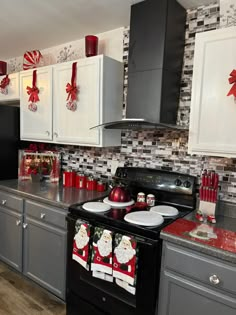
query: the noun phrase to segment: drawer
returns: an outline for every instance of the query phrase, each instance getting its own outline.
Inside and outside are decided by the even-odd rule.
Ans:
[[[0,206],[5,207],[18,212],[22,212],[23,210],[23,199],[20,197],[10,194],[9,193],[0,191]]]
[[[182,274],[193,279],[207,284],[216,288],[222,289],[230,292],[236,294],[236,267],[232,264],[221,261],[210,256],[199,253],[195,251],[184,249],[181,247],[177,246],[167,243],[165,247],[165,268]]]
[[[47,205],[27,200],[26,199],[25,206],[25,213],[26,215],[34,218],[46,223],[61,227],[62,228],[66,228],[66,223],[65,216],[66,218],[66,213],[59,210],[59,209],[47,206]]]

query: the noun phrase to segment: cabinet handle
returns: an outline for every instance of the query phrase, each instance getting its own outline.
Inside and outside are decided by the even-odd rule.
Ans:
[[[220,282],[220,280],[217,275],[213,275],[209,277],[210,284],[211,283],[215,285],[218,285]]]
[[[40,218],[43,219],[45,218],[45,213],[41,213]]]
[[[58,133],[56,132],[54,132],[54,136],[57,137],[58,137]]]
[[[2,205],[5,205],[7,202],[7,200],[2,200]]]
[[[23,228],[26,229],[28,225],[27,223],[23,223]]]
[[[17,220],[16,223],[17,226],[20,226],[21,224],[21,220]]]
[[[50,133],[49,131],[48,131],[45,132],[49,137]]]

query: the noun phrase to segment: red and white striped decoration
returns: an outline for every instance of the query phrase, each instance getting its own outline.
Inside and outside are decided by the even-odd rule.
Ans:
[[[39,50],[34,50],[32,51],[26,51],[24,55],[23,65],[23,69],[26,70],[36,68],[39,64],[42,58],[42,55]]]

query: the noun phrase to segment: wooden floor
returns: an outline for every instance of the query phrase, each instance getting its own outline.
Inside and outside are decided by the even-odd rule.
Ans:
[[[25,278],[20,274],[11,270],[4,264],[0,262],[0,315],[66,315],[65,304],[43,289],[42,289],[29,280]]]

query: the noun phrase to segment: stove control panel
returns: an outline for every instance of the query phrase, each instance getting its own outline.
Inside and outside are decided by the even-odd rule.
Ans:
[[[119,167],[116,171],[115,177],[121,181],[127,182],[127,181],[131,182],[136,186],[165,191],[178,193],[185,194],[193,194],[195,187],[195,177],[190,175],[173,172],[154,169],[143,168],[129,167]]]

